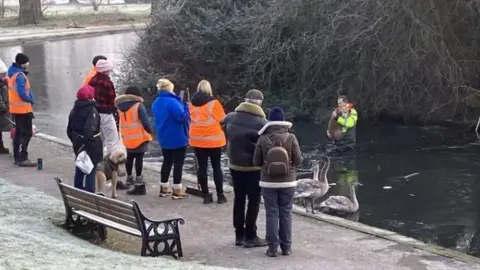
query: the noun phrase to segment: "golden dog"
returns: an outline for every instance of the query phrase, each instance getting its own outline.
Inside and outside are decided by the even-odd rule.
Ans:
[[[107,181],[111,180],[112,185],[111,186],[111,198],[117,198],[118,196],[116,192],[117,182],[117,173],[119,166],[125,164],[126,160],[126,151],[119,149],[114,149],[111,154],[106,156],[97,166],[96,171],[96,188],[95,193],[104,193],[105,186]]]

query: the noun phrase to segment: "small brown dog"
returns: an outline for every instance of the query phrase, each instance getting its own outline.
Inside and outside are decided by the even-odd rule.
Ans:
[[[343,136],[343,134],[340,126],[336,121],[335,117],[332,116],[329,120],[327,133],[328,137],[332,140],[336,140],[336,141],[340,140]]]
[[[115,149],[108,155],[106,155],[104,159],[97,165],[96,170],[96,193],[104,193],[105,186],[107,181],[111,180],[112,185],[111,186],[111,198],[117,198],[118,196],[116,192],[117,184],[117,174],[119,166],[125,164],[126,160],[126,152],[121,149]]]

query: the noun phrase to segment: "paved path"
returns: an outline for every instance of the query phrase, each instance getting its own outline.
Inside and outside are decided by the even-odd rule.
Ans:
[[[134,199],[139,202],[146,215],[155,218],[164,218],[170,216],[183,216],[187,222],[182,229],[182,239],[186,261],[201,261],[209,265],[259,270],[264,269],[340,269],[344,270],[353,269],[409,269],[422,270],[463,269],[480,269],[480,264],[468,264],[413,248],[412,247],[304,217],[294,216],[293,255],[286,257],[269,258],[264,255],[265,248],[253,249],[238,248],[233,245],[234,238],[231,218],[232,214],[231,193],[229,197],[229,203],[222,205],[203,205],[200,198],[194,197],[180,201],[173,201],[169,198],[157,198],[159,174],[147,169],[144,177],[149,183],[148,195],[144,196],[129,197],[120,193],[120,199],[125,200]],[[29,150],[32,158],[42,157],[44,161],[44,170],[40,172],[33,168],[18,168],[13,165],[11,156],[0,156],[0,176],[15,184],[32,186],[54,196],[59,197],[59,193],[52,177],[59,176],[71,184],[73,169],[73,157],[70,149],[61,145],[34,138]],[[107,242],[107,246],[131,253],[138,252],[137,242],[121,234],[109,234],[110,238]],[[264,235],[264,213],[262,209],[258,225],[260,235]]]
[[[4,46],[28,43],[32,42],[51,41],[66,39],[79,38],[103,35],[116,34],[116,33],[129,32],[145,28],[147,24],[143,23],[125,24],[96,26],[89,26],[82,28],[63,28],[41,27],[16,27],[0,28],[0,46]]]

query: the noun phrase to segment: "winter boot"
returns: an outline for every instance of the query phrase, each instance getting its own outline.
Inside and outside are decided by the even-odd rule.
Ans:
[[[130,186],[134,184],[134,179],[133,175],[129,175],[131,176],[127,176],[126,183],[127,186]]]
[[[131,185],[128,191],[127,190],[127,195],[146,195],[146,188],[145,183],[136,183],[132,185]]]
[[[128,189],[128,188],[125,183],[124,184],[121,180],[117,180],[117,183],[116,190],[124,190]]]
[[[184,199],[188,198],[188,195],[186,195],[182,188],[182,184],[175,185],[174,183],[173,190],[172,199]]]
[[[160,183],[160,188],[159,197],[164,197],[169,196],[173,193],[169,190],[169,184],[168,182],[166,183]]]
[[[267,246],[267,243],[268,244],[266,240],[261,238],[257,236],[256,238],[248,240],[245,241],[244,247],[247,248],[251,248],[258,247]]]
[[[128,195],[146,195],[146,186],[144,181],[143,180],[143,176],[137,176],[134,184],[130,186],[130,188],[127,192]]]
[[[217,197],[217,204],[223,204],[227,202],[227,199],[224,194],[218,194]]]
[[[275,247],[269,247],[266,252],[266,255],[269,257],[277,257],[277,248]]]
[[[213,203],[213,198],[211,194],[207,194],[203,196],[204,200],[203,199],[203,204],[209,204]]]
[[[28,157],[28,152],[24,151],[21,151],[20,154],[17,165],[20,167],[36,167],[38,163],[30,161]]]

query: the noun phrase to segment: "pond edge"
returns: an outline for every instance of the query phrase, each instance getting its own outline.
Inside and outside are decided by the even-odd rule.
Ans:
[[[294,206],[292,212],[297,215],[324,222],[374,236],[405,245],[431,253],[439,255],[456,260],[471,264],[480,264],[480,258],[457,251],[432,244],[425,243],[421,241],[384,229],[382,229],[338,217],[320,213],[314,214],[307,213],[299,207]],[[72,145],[69,141],[42,133],[37,133],[34,137],[55,143],[68,147],[72,147]],[[197,185],[196,176],[184,171],[182,177],[185,180],[191,184]],[[152,164],[144,163],[144,168],[150,170],[157,172],[160,172],[160,167]],[[225,183],[224,192],[230,193],[233,192],[233,187]],[[209,188],[215,189],[214,181],[209,181]]]
[[[16,35],[4,37],[0,37],[0,46],[8,46],[31,43],[35,43],[49,41],[57,41],[66,39],[77,38],[81,38],[99,36],[115,34],[129,32],[146,28],[146,23],[138,23],[134,24],[120,24],[115,26],[111,25],[107,26],[97,27],[73,28],[76,30],[69,30],[57,29],[61,31],[52,30],[52,32],[47,32],[35,34],[35,28],[29,33],[22,33],[20,36]]]

